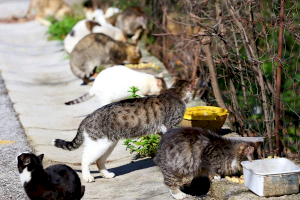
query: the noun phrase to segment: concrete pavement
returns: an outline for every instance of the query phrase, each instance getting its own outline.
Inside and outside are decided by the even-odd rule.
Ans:
[[[51,145],[52,139],[57,138],[69,140],[73,139],[79,124],[83,118],[78,116],[86,115],[98,108],[99,100],[95,97],[88,101],[74,106],[65,106],[64,102],[74,99],[89,91],[90,86],[80,86],[82,81],[75,77],[70,70],[69,61],[65,59],[67,55],[63,50],[62,43],[55,41],[47,41],[47,28],[34,21],[24,23],[10,24],[0,24],[0,71],[11,102],[6,96],[4,86],[0,87],[0,93],[5,99],[0,98],[0,145],[2,158],[0,172],[0,199],[26,199],[18,178],[15,157],[20,152],[33,150],[37,154],[44,153],[45,157],[44,163],[45,167],[53,164],[62,163],[67,164],[77,171],[81,178],[81,165],[82,148],[71,152],[56,148]],[[115,179],[103,179],[97,170],[96,164],[91,166],[92,175],[96,177],[95,182],[91,183],[83,183],[87,188],[83,199],[118,199],[127,200],[138,199],[169,200],[173,199],[164,185],[162,175],[158,167],[156,167],[151,159],[132,160],[133,156],[127,151],[121,141],[108,159],[107,168],[116,174]],[[29,0],[13,0],[8,2],[0,0],[0,9],[8,7],[15,13],[24,13],[29,4]],[[143,60],[154,62],[158,65],[163,66],[156,58],[143,51]],[[250,195],[253,200],[253,194],[243,187],[243,199]],[[11,144],[2,145],[1,140],[6,140],[16,142]],[[5,15],[0,12],[0,18],[8,15],[13,13],[7,11]],[[233,185],[234,191],[239,191],[238,185]],[[294,195],[289,199],[299,199],[299,195]],[[187,200],[194,199],[196,197],[188,196]],[[222,189],[228,197],[227,189]],[[232,193],[232,198],[237,195]]]
[[[54,147],[51,144],[52,139],[57,138],[70,140],[74,138],[78,127],[83,118],[78,116],[86,115],[98,108],[99,100],[95,97],[86,102],[72,106],[65,106],[64,102],[74,99],[89,91],[90,86],[80,86],[82,81],[75,77],[72,73],[69,66],[69,60],[64,59],[67,55],[63,50],[62,44],[57,41],[47,41],[47,27],[42,26],[36,21],[11,24],[0,24],[0,70],[9,96],[12,102],[13,107],[17,114],[29,142],[36,154],[45,154],[45,166],[58,163],[65,163],[76,169],[81,178],[81,167],[80,167],[82,152],[82,148],[71,152],[62,150]],[[91,166],[92,173],[96,178],[95,183],[84,183],[86,186],[86,192],[83,199],[172,199],[167,189],[163,184],[162,175],[151,159],[132,161],[132,156],[120,141],[116,148],[108,159],[107,168],[116,174],[116,178],[107,180],[102,178],[98,172],[95,165]],[[12,1],[11,8],[20,9],[20,6],[16,6],[18,1]],[[151,55],[144,55],[143,59],[153,61]],[[16,169],[14,162],[11,167]],[[15,182],[20,181],[16,179]]]

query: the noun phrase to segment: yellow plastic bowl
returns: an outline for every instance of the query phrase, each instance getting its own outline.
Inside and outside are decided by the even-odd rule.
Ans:
[[[208,106],[201,106],[197,107],[187,108],[185,114],[181,123],[182,126],[195,127],[201,127],[207,129],[214,130],[212,131],[218,132],[224,124],[228,114],[229,114],[227,110],[218,107]]]

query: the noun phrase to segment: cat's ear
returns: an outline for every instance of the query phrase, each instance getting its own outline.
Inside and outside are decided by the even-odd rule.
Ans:
[[[173,82],[173,84],[177,82],[179,79],[178,77],[174,77]]]
[[[39,159],[41,163],[42,163],[42,162],[44,155],[45,154],[39,154],[41,155],[37,156]]]
[[[162,72],[156,77],[163,78],[164,76],[163,77],[164,73],[164,72]]]
[[[23,165],[26,166],[30,164],[31,163],[31,159],[28,155],[27,157],[25,157],[23,161]]]
[[[191,92],[193,90],[196,88],[196,83],[198,82],[199,78],[192,80],[188,88]]]
[[[196,88],[197,83],[199,79],[200,78],[197,78],[193,80],[191,85],[192,85],[193,88]]]

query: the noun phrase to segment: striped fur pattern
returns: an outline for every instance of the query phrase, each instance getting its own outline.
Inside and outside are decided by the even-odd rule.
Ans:
[[[77,134],[75,138],[70,142],[58,139],[56,139],[53,141],[52,142],[53,145],[57,147],[62,148],[62,149],[71,151],[76,149],[80,147],[83,144],[84,140],[83,134],[84,130],[84,126],[82,126],[82,125],[85,120],[83,120],[80,125],[77,131]]]
[[[254,144],[251,142],[225,138],[211,131],[200,128],[184,127],[185,128],[172,129],[162,136],[154,162],[159,166],[164,177],[164,182],[170,189],[172,196],[177,199],[183,199],[186,195],[180,191],[179,187],[191,181],[196,177],[202,176],[225,175],[232,175],[242,170],[241,161],[250,160],[254,159]]]
[[[86,182],[90,182],[94,180],[89,171],[89,165],[95,161],[100,160],[97,165],[101,173],[107,178],[112,178],[114,175],[108,172],[105,168],[105,160],[111,152],[118,141],[123,138],[133,138],[142,136],[148,134],[152,134],[156,132],[176,127],[181,121],[186,109],[186,104],[191,98],[195,87],[196,81],[188,81],[175,79],[175,83],[171,87],[171,88],[164,91],[158,96],[150,96],[139,98],[128,99],[106,105],[98,109],[86,117],[81,123],[78,129],[77,134],[71,142],[57,139],[53,141],[53,145],[59,148],[70,150],[73,150],[79,147],[84,141],[88,141],[85,146],[82,165],[83,177]],[[102,152],[100,156],[95,152]]]
[[[82,96],[76,99],[65,103],[67,105],[72,105],[80,103],[88,100],[94,96],[95,95],[89,95],[91,94],[87,93]]]

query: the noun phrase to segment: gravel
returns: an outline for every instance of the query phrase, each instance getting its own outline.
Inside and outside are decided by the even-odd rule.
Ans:
[[[2,78],[0,73],[0,157],[0,200],[6,200],[10,199],[17,200],[28,200],[27,196],[20,182],[19,175],[17,168],[16,156],[21,153],[25,151],[33,151],[26,139],[25,133],[19,121],[18,116],[13,109],[13,105],[9,98]],[[1,143],[2,140],[14,141],[16,143],[9,144],[5,144]]]

